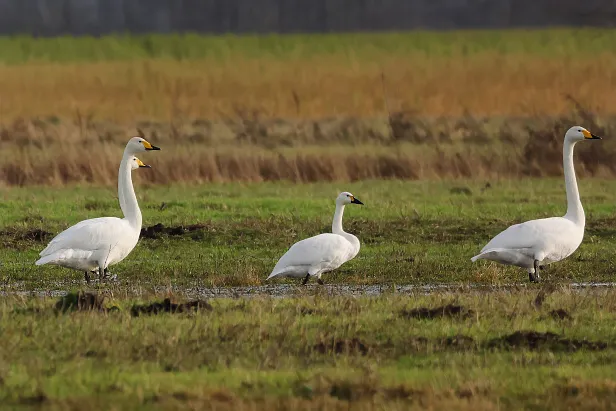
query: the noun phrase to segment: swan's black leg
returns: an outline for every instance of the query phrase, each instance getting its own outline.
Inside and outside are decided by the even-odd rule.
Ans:
[[[319,285],[324,285],[324,283],[322,279],[320,277],[319,279],[318,277],[317,282]]]
[[[309,275],[308,273],[302,282],[302,285],[306,285],[310,277],[310,273]]]
[[[529,278],[530,282],[539,282],[539,278],[540,280],[538,269],[539,269],[538,262],[539,264],[538,260],[535,260],[534,263],[534,268],[535,272],[533,273],[529,273]]]
[[[87,284],[89,284],[91,280],[91,279],[90,275],[88,271],[85,271],[84,276],[84,278]]]

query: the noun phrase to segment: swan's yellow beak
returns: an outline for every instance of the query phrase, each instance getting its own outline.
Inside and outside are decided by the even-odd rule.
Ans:
[[[136,158],[137,163],[140,168],[151,168],[151,166],[149,165],[144,164],[140,159]]]
[[[584,129],[583,128],[582,132],[584,136],[585,139],[602,139],[602,138],[591,133],[588,130]]]
[[[155,146],[154,146],[146,140],[145,139],[141,142],[146,150],[160,150],[160,148]]]

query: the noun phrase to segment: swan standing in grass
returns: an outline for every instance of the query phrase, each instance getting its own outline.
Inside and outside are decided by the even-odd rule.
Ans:
[[[120,205],[125,218],[108,217],[96,218],[82,221],[68,228],[56,236],[40,254],[40,258],[35,265],[51,264],[84,271],[87,283],[90,279],[90,272],[98,271],[99,279],[103,279],[108,274],[107,267],[121,261],[131,252],[138,242],[142,223],[142,217],[132,183],[131,174],[132,170],[142,167],[151,168],[138,159],[135,154],[141,152],[160,149],[152,145],[142,137],[133,137],[126,146],[120,166],[118,180],[118,193]]]
[[[299,278],[304,277],[302,284],[306,284],[311,276],[317,277],[317,282],[322,285],[321,275],[325,272],[332,271],[356,256],[360,249],[360,243],[357,237],[344,231],[342,227],[342,218],[346,204],[364,204],[348,192],[341,192],[336,199],[336,206],[332,226],[332,233],[325,233],[302,240],[294,244],[279,260],[267,279],[275,277],[292,277]]]
[[[581,203],[574,169],[573,158],[574,145],[578,142],[584,140],[602,139],[580,126],[574,126],[567,131],[564,138],[563,161],[567,200],[567,211],[564,217],[556,217],[533,220],[511,226],[496,236],[482,249],[480,254],[472,257],[471,261],[482,259],[492,260],[504,264],[517,266],[528,269],[530,281],[535,282],[539,280],[538,267],[564,259],[573,253],[579,246],[583,239],[585,223],[585,214]]]

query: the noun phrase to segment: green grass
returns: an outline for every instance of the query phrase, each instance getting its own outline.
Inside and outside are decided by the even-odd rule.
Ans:
[[[119,214],[115,189],[98,187],[42,188],[9,188],[1,192],[1,291],[9,293],[0,302],[0,409],[211,409],[223,410],[274,409],[461,409],[608,409],[616,399],[616,295],[614,289],[572,289],[566,284],[572,281],[613,281],[615,181],[586,178],[579,183],[588,221],[585,242],[572,257],[544,271],[545,285],[525,286],[528,277],[523,270],[485,262],[471,263],[470,259],[489,238],[513,222],[565,213],[562,179],[490,181],[491,187],[482,192],[485,181],[367,181],[348,184],[326,183],[299,185],[279,183],[147,187],[140,178],[137,189],[146,227],[160,222],[168,226],[202,223],[205,228],[178,236],[143,239],[127,259],[112,268],[120,282],[94,285],[106,297],[105,307],[118,306],[118,311],[56,313],[53,299],[11,293],[20,290],[55,291],[85,289],[81,273],[57,267],[32,265],[45,243],[23,237],[31,230],[40,229],[54,233],[84,218]],[[330,284],[382,284],[382,293],[379,297],[341,295],[339,290],[318,286],[294,287],[292,297],[219,298],[210,301],[213,310],[190,314],[131,315],[131,305],[169,298],[180,302],[206,286],[261,285],[278,258],[294,241],[329,229],[335,194],[342,190],[352,191],[366,205],[346,207],[344,227],[358,235],[363,244],[359,256],[323,279]],[[394,293],[392,284],[428,284],[437,282],[492,285],[485,290]],[[453,303],[472,311],[467,315],[430,319],[406,318],[402,312],[417,308],[432,308]],[[519,331],[521,338],[512,344],[498,340]],[[554,310],[564,310],[570,319],[556,319]],[[471,194],[452,194],[451,189],[467,187]],[[524,285],[501,287],[512,282]]]
[[[127,409],[175,409],[195,407],[201,409],[252,409],[256,406],[269,409],[313,409],[320,404],[328,409],[360,409],[425,407],[467,409],[517,409],[534,405],[542,409],[592,409],[616,399],[615,298],[614,290],[572,292],[565,287],[547,296],[541,307],[533,305],[537,291],[498,292],[483,294],[386,295],[378,298],[333,297],[316,289],[292,299],[212,300],[213,310],[199,313],[132,317],[129,313],[130,300],[120,296],[111,301],[121,309],[107,314],[95,312],[55,314],[51,300],[4,298],[0,303],[0,327],[4,341],[0,348],[0,402],[5,408],[44,406],[49,409],[108,409],[112,406]],[[427,319],[405,318],[401,312],[418,307],[434,307],[453,302],[473,311],[470,315]],[[521,339],[519,344],[497,344],[493,341],[518,331],[552,332],[558,340],[532,346],[533,337]],[[552,317],[551,310],[564,309],[573,318],[561,321]],[[584,348],[585,341],[603,345]]]
[[[96,38],[86,36],[81,37],[34,38],[26,36],[0,37],[0,62],[16,64],[32,61],[61,62],[124,60],[151,58],[160,58],[177,60],[190,59],[226,59],[232,56],[287,59],[316,57],[344,54],[357,57],[372,57],[378,55],[399,55],[416,54],[432,57],[448,57],[487,53],[506,54],[515,53],[547,55],[590,55],[598,53],[613,53],[616,32],[608,29],[544,29],[540,30],[501,30],[438,32],[421,31],[405,33],[351,33],[347,34],[238,36],[234,35],[210,36],[192,34],[180,35],[119,35]]]
[[[357,257],[323,278],[326,283],[386,285],[448,283],[502,284],[527,281],[525,270],[482,261],[471,264],[470,260],[489,239],[511,224],[535,218],[563,215],[566,209],[563,182],[559,179],[492,181],[490,188],[482,192],[483,182],[457,181],[435,182],[368,181],[348,184],[330,183],[298,185],[279,183],[178,186],[146,186],[139,182],[136,189],[144,216],[144,227],[162,223],[166,226],[201,224],[203,228],[180,235],[164,235],[156,239],[142,238],[134,251],[121,263],[111,267],[123,283],[144,287],[175,286],[237,286],[262,284],[280,256],[297,240],[330,230],[335,197],[339,191],[349,190],[364,202],[364,206],[347,206],[343,226],[360,238],[362,249]],[[4,227],[0,255],[3,266],[0,278],[4,287],[23,290],[69,288],[81,283],[82,273],[53,266],[36,267],[33,263],[51,237],[68,226],[86,218],[121,215],[114,188],[71,187],[67,188],[30,188],[6,189],[1,203],[0,226]],[[579,182],[587,217],[587,230],[581,247],[569,259],[550,266],[543,274],[549,281],[612,281],[614,264],[616,183],[609,180],[585,179]],[[33,228],[51,232],[42,242],[23,237]],[[472,194],[453,194],[451,189],[467,187]]]

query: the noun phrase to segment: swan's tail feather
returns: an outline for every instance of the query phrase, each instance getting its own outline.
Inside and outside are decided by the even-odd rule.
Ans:
[[[48,255],[43,257],[42,257],[34,263],[38,266],[43,265],[52,262],[56,259],[56,256],[54,255]]]
[[[483,258],[483,255],[486,253],[481,253],[471,258],[471,261],[474,262],[479,259]]]

